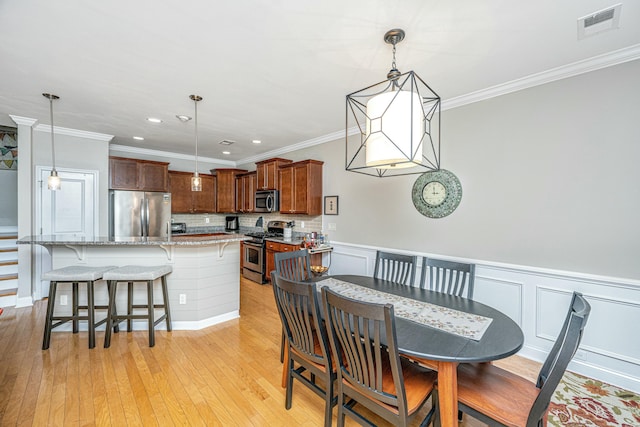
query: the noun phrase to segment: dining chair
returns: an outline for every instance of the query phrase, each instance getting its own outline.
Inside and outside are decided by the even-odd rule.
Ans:
[[[425,257],[423,259],[420,283],[421,288],[465,297],[469,299],[473,299],[475,269],[475,265],[471,264],[434,259]]]
[[[374,425],[373,421],[367,419],[364,412],[356,407],[359,404],[396,426],[406,426],[418,413],[428,399],[432,396],[432,407],[420,425],[425,427],[431,423],[437,403],[435,388],[437,374],[399,357],[397,343],[393,304],[376,304],[359,301],[342,296],[324,287],[322,291],[323,306],[332,354],[337,366],[337,382],[338,414],[337,427],[344,426],[346,414],[363,425]]]
[[[276,272],[282,277],[289,280],[298,281],[302,281],[309,280],[312,276],[310,269],[310,255],[306,249],[290,252],[283,252],[275,253],[274,257]],[[285,334],[283,330],[281,342],[280,361],[284,363],[285,351]]]
[[[589,304],[580,293],[574,292],[568,312],[559,335],[541,369],[535,384],[517,375],[490,364],[461,364],[458,368],[458,394],[459,410],[491,426],[514,426],[538,427],[546,425],[550,400],[568,365],[578,348],[591,309]]]
[[[332,409],[337,401],[334,391],[334,384],[336,377],[336,371],[332,363],[326,330],[320,316],[316,285],[310,282],[301,282],[285,279],[281,274],[276,273],[271,275],[276,303],[285,333],[288,350],[285,409],[290,409],[292,401],[293,382],[294,378],[325,399],[325,427],[331,427]],[[316,381],[316,377],[322,378],[323,388]]]
[[[310,279],[312,276],[310,269],[310,255],[306,249],[290,252],[281,252],[275,253],[275,266],[277,274],[289,280],[298,281],[304,281]]]
[[[380,251],[376,251],[376,258],[373,277],[396,282],[409,286],[413,286],[415,278],[415,274],[417,266],[417,256],[404,255]]]

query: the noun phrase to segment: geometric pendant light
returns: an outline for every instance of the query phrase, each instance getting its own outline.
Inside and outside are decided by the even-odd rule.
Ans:
[[[55,165],[55,155],[54,134],[53,111],[53,101],[59,99],[59,96],[52,94],[46,93],[41,94],[49,99],[50,105],[51,136],[52,162],[52,170],[48,179],[48,189],[53,191],[61,189],[61,181],[58,175]]]
[[[396,44],[404,40],[405,32],[401,29],[394,29],[387,32],[384,37],[385,43],[393,45],[393,57],[392,66],[385,80],[350,94],[346,96],[346,170],[379,177],[384,177],[423,173],[427,171],[440,170],[440,97],[418,76],[412,71],[402,74],[396,67]]]
[[[198,122],[197,103],[203,99],[203,98],[197,95],[190,95],[190,99],[194,100],[195,110],[195,165],[195,169],[194,174],[191,179],[191,191],[202,191],[202,180],[198,172]]]

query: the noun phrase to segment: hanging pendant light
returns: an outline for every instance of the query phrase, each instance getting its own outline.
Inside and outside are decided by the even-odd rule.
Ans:
[[[191,191],[202,191],[202,180],[198,172],[198,122],[197,103],[203,99],[201,96],[195,95],[190,95],[190,99],[194,101],[195,108],[195,112],[194,116],[195,120],[195,169],[193,177],[191,179]]]
[[[428,170],[438,170],[440,166],[440,140],[439,136],[440,98],[425,82],[412,71],[402,74],[396,67],[396,44],[404,40],[405,32],[401,29],[394,29],[387,32],[384,37],[385,43],[393,45],[393,56],[392,67],[384,81],[347,95],[346,122],[346,170],[382,177],[423,173]],[[437,112],[438,122],[432,120]],[[350,119],[355,121],[353,127]]]
[[[42,93],[43,96],[49,99],[50,105],[50,112],[51,134],[52,161],[52,170],[47,180],[48,184],[48,189],[53,191],[61,189],[61,181],[56,169],[55,164],[55,157],[54,134],[53,111],[53,101],[59,99],[59,96],[52,94],[46,93]]]

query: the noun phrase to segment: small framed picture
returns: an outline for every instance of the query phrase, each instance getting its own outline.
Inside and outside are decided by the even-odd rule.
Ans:
[[[324,214],[327,215],[338,215],[338,197],[340,196],[325,196],[324,199]]]

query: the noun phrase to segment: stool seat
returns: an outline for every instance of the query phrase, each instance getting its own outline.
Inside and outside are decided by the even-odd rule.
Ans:
[[[89,348],[95,348],[95,333],[96,327],[106,322],[108,317],[98,322],[95,321],[95,309],[108,309],[108,306],[96,306],[94,302],[94,285],[96,281],[101,279],[106,272],[116,268],[115,266],[98,266],[76,265],[52,270],[43,274],[41,279],[50,281],[42,350],[49,349],[52,329],[70,321],[73,325],[73,334],[79,331],[78,324],[80,320],[88,321]],[[72,301],[71,307],[72,315],[54,315],[57,288],[59,283],[71,283]],[[86,283],[87,295],[87,305],[79,305],[79,283]],[[86,310],[86,316],[79,313],[80,310]]]
[[[172,267],[168,265],[150,266],[128,265],[110,270],[104,274],[103,279],[109,281],[143,281],[154,280],[172,272]]]
[[[82,282],[98,280],[103,277],[103,274],[108,271],[116,268],[116,266],[105,266],[101,267],[83,266],[69,266],[45,272],[42,276],[42,280],[62,282]]]

